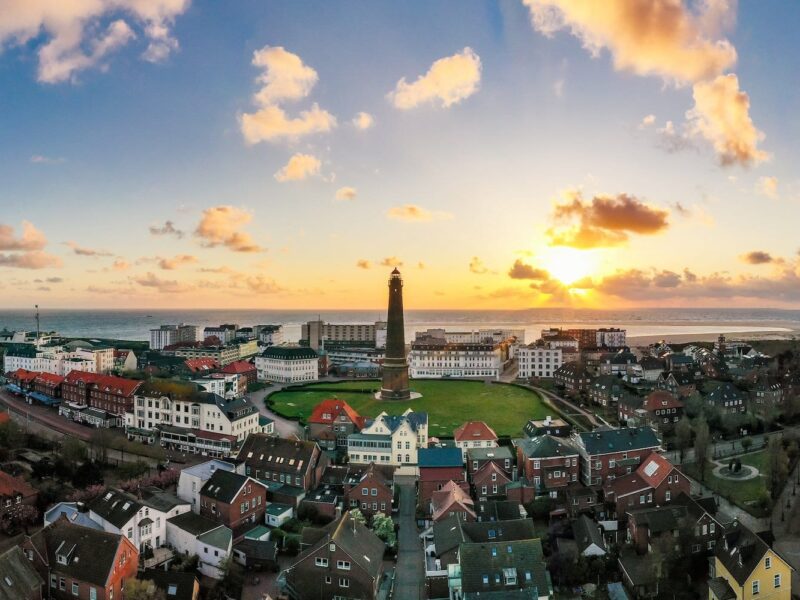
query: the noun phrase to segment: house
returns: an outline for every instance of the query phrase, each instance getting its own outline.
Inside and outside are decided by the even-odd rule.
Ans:
[[[446,518],[453,514],[459,515],[466,520],[471,521],[476,519],[476,515],[474,507],[474,502],[467,492],[460,485],[453,481],[448,481],[438,489],[432,492],[430,500],[429,513],[434,523]]]
[[[771,409],[780,408],[783,402],[783,389],[779,382],[771,382],[761,377],[753,387],[750,392],[750,401],[754,410],[763,413]]]
[[[348,436],[353,433],[358,433],[364,427],[366,419],[358,414],[347,402],[333,398],[324,400],[316,406],[308,420],[308,439],[316,441],[323,450],[334,451],[338,449],[346,450]]]
[[[480,499],[485,500],[489,497],[506,496],[506,485],[515,478],[513,455],[510,448],[506,446],[488,449],[469,449],[467,459],[467,467],[470,481],[476,494]]]
[[[523,477],[532,483],[535,490],[540,494],[548,493],[552,495],[558,488],[564,488],[572,482],[577,482],[580,477],[580,451],[572,438],[562,438],[549,435],[543,435],[533,438],[523,438],[513,440],[517,455],[517,468],[519,477]]]
[[[5,523],[15,522],[23,515],[24,507],[31,507],[35,508],[38,496],[38,491],[21,478],[13,476],[3,471],[0,471],[0,522]]]
[[[235,472],[236,468],[233,463],[228,462],[217,459],[213,459],[208,461],[182,469],[179,478],[177,489],[177,497],[191,504],[191,508],[195,513],[199,513],[200,501],[200,491],[213,474],[218,469]]]
[[[572,524],[574,538],[580,555],[586,557],[605,556],[607,552],[606,545],[599,525],[583,513]]]
[[[563,387],[568,394],[572,395],[576,395],[587,391],[591,383],[592,379],[591,375],[586,367],[586,365],[580,362],[567,362],[554,371],[553,377],[556,384]]]
[[[171,547],[179,554],[186,556],[197,555],[199,560],[198,565],[199,572],[205,576],[218,579],[224,576],[223,565],[232,551],[233,535],[231,529],[219,523],[215,520],[192,512],[186,512],[167,520],[167,540]]]
[[[48,526],[63,516],[70,522],[74,524],[95,529],[103,532],[103,526],[97,522],[91,519],[89,512],[83,503],[71,502],[59,502],[47,509],[44,516],[44,525]]]
[[[270,501],[288,504],[297,507],[304,494],[318,486],[329,462],[328,457],[315,442],[285,439],[261,434],[251,434],[245,441],[238,455],[237,459],[245,474],[270,487]]]
[[[138,360],[132,349],[113,349],[113,369],[117,372],[135,371],[138,367]]]
[[[372,531],[346,513],[340,519],[317,531],[316,539],[282,573],[285,583],[285,590],[292,599],[316,598],[323,600],[345,597],[368,600],[376,598],[383,573],[383,558],[385,545]]]
[[[722,382],[707,394],[705,398],[706,404],[714,407],[726,414],[731,414],[742,413],[746,411],[745,394],[730,382]]]
[[[652,452],[641,464],[634,473],[606,480],[604,492],[606,502],[615,506],[617,516],[621,519],[632,507],[660,506],[670,502],[682,493],[689,495],[691,486],[689,479],[684,475],[665,458],[656,452]]]
[[[419,468],[418,501],[421,506],[427,507],[434,491],[441,489],[448,482],[453,481],[460,485],[467,491],[466,474],[461,449],[455,448],[440,448],[424,448],[419,450],[418,455]]]
[[[233,546],[233,552],[234,560],[248,570],[267,571],[277,571],[278,563],[278,547],[273,541],[266,539],[254,539],[246,537]]]
[[[125,581],[136,576],[139,558],[136,547],[124,536],[84,527],[70,523],[66,518],[62,518],[30,536],[25,536],[21,544],[22,551],[45,583],[48,590],[48,597],[57,600],[65,600],[77,597],[81,599],[112,600],[122,598]]]
[[[267,506],[265,515],[266,519],[266,524],[271,527],[279,527],[292,518],[294,511],[293,506],[271,502]]]
[[[644,356],[639,362],[640,368],[641,366],[643,379],[648,382],[655,383],[664,371],[666,367],[665,361],[659,358],[652,356]]]
[[[465,599],[474,599],[487,597],[510,598],[530,598],[547,599],[553,597],[553,590],[545,565],[541,541],[537,538],[524,540],[498,541],[479,544],[462,544],[459,551],[459,563],[448,566],[449,589],[451,597],[461,597]]]
[[[687,371],[671,371],[667,372],[662,372],[655,384],[658,389],[665,390],[678,397],[683,398],[687,397],[693,393],[697,388],[696,381],[694,375]]]
[[[596,404],[603,406],[611,406],[617,404],[622,396],[623,390],[623,380],[615,375],[601,375],[594,379],[591,383],[588,389],[588,393],[591,400]]]
[[[264,381],[291,383],[314,381],[319,379],[319,356],[313,348],[299,346],[269,346],[255,360],[258,381]]]
[[[713,561],[710,566],[709,581],[709,600],[746,600],[766,598],[777,600],[789,600],[792,595],[792,567],[757,535],[736,521],[731,527],[727,528],[720,542],[716,545]]]
[[[267,487],[254,479],[237,473],[217,469],[200,489],[200,515],[213,519],[230,528],[233,532],[234,540],[241,538],[245,532],[251,529],[256,525],[264,523],[264,517],[267,501]]]
[[[193,573],[170,571],[166,571],[159,569],[148,569],[138,576],[139,580],[150,582],[154,588],[162,591],[167,600],[198,600],[199,596],[199,582],[196,575]]]
[[[15,546],[0,554],[0,600],[42,600],[45,596],[43,592],[44,580],[27,558],[19,546]]]
[[[89,504],[89,517],[102,526],[104,531],[125,536],[141,553],[166,545],[166,522],[168,518],[191,510],[189,503],[157,488],[142,488],[139,497],[116,489],[110,489]]]
[[[61,397],[61,387],[65,378],[60,375],[45,372],[41,372],[32,380],[32,387],[33,391],[48,398],[57,399]]]
[[[610,477],[616,477],[633,472],[645,458],[655,451],[660,450],[660,443],[652,427],[631,427],[609,430],[596,430],[592,432],[582,432],[572,437],[576,445],[581,458],[580,463],[580,477],[585,486],[601,485]]]
[[[249,361],[239,360],[227,364],[221,369],[221,373],[229,375],[236,375],[244,378],[245,382],[245,388],[257,382],[257,369],[255,365]]]
[[[61,385],[61,394],[64,401],[75,404],[87,406],[115,415],[117,421],[114,425],[119,426],[124,425],[125,413],[133,410],[135,393],[143,385],[142,381],[134,380],[115,376],[92,373],[77,370],[73,370],[68,373]]]
[[[480,448],[470,449],[467,451],[466,462],[467,471],[470,477],[485,467],[489,463],[493,463],[507,474],[510,479],[514,479],[514,453],[510,447],[506,446],[500,446],[493,448]]]
[[[454,432],[454,439],[457,448],[461,448],[463,457],[466,458],[466,451],[470,448],[493,448],[497,446],[498,437],[494,430],[482,421],[469,421],[458,427]]]
[[[558,437],[569,437],[572,432],[572,425],[566,421],[560,418],[554,419],[548,415],[544,420],[529,420],[524,427],[523,431],[527,436],[532,438],[542,435],[550,435]]]
[[[655,390],[643,398],[631,396],[623,399],[619,406],[618,415],[620,421],[625,422],[629,425],[646,425],[660,432],[672,429],[680,420],[684,413],[684,402],[666,390]]]
[[[328,484],[322,484],[305,495],[300,502],[298,510],[298,514],[302,514],[310,509],[317,518],[322,517],[330,521],[334,520],[340,516],[341,504],[340,505],[341,495],[339,486],[335,486]]]
[[[659,583],[658,570],[653,562],[652,555],[648,554],[640,556],[631,548],[623,547],[620,552],[618,563],[625,587],[630,590],[634,598],[653,598],[658,595]]]
[[[368,464],[373,461],[377,464],[398,466],[405,465],[416,465],[418,461],[417,456],[418,449],[428,447],[428,414],[423,412],[414,412],[409,408],[401,415],[389,415],[382,411],[375,419],[366,421],[364,428],[358,433],[348,435],[348,456],[351,464]]]
[[[358,508],[369,518],[378,512],[390,515],[393,507],[394,492],[392,475],[386,467],[382,467],[372,463],[362,471],[354,471],[349,474],[344,484],[344,491],[345,505],[350,508]]]

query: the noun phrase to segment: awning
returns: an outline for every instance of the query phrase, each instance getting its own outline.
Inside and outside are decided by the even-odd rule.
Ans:
[[[27,395],[32,398],[43,404],[50,406],[60,404],[61,400],[51,397],[39,392],[29,392]]]
[[[6,387],[10,392],[19,394],[23,392],[21,388],[15,384],[10,383],[6,385]]]

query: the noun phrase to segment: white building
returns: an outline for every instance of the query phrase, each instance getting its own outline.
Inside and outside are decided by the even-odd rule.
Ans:
[[[217,337],[223,345],[231,342],[235,339],[237,330],[239,329],[238,325],[230,324],[223,325],[212,327],[204,327],[203,334],[204,339],[211,337]]]
[[[126,536],[142,553],[147,547],[152,549],[159,548],[167,543],[167,519],[191,511],[190,504],[156,488],[145,488],[140,491],[141,498],[112,488],[89,504],[89,517],[102,526],[104,531]]]
[[[521,378],[541,377],[548,378],[552,378],[554,371],[563,364],[563,352],[562,347],[541,341],[524,346],[517,347],[518,377]]]
[[[167,522],[166,532],[167,540],[176,553],[186,556],[197,555],[199,560],[198,569],[203,575],[216,579],[222,578],[225,572],[219,567],[232,552],[233,535],[231,529],[211,519],[192,512],[188,512],[171,518]]]
[[[260,342],[267,346],[280,345],[284,343],[283,329],[281,325],[261,325],[254,328],[257,332],[257,337]]]
[[[442,340],[448,343],[493,343],[498,344],[513,339],[519,344],[524,343],[525,335],[525,329],[483,329],[468,331],[448,331],[442,328],[429,328],[428,330],[416,332],[415,337],[415,341],[423,342],[427,339],[435,339]]]
[[[204,485],[216,470],[222,469],[231,472],[236,472],[236,466],[228,462],[216,459],[207,461],[181,470],[177,488],[177,494],[178,498],[190,503],[192,512],[199,513],[200,503],[200,491]]]
[[[622,348],[626,346],[626,330],[615,328],[602,328],[597,330],[596,337],[596,346],[599,348],[607,347],[608,348]]]
[[[114,348],[76,348],[70,351],[61,346],[46,346],[38,349],[32,345],[12,347],[5,354],[3,360],[3,366],[5,373],[20,369],[50,373],[56,375],[65,376],[74,370],[78,370],[93,373],[108,373],[114,369]]]
[[[433,378],[450,377],[455,378],[478,377],[499,379],[509,350],[510,345],[490,343],[451,343],[431,338],[423,342],[413,342],[408,358],[409,374],[411,378]]]
[[[221,396],[227,400],[231,400],[244,395],[245,390],[239,384],[239,374],[234,374],[215,373],[206,377],[192,379],[191,381],[207,392]]]
[[[257,377],[259,381],[285,382],[290,383],[314,381],[318,380],[319,374],[319,356],[313,349],[301,346],[273,346],[265,349],[263,353],[255,358],[255,364],[257,371]]]
[[[343,344],[362,343],[372,345],[379,348],[385,347],[386,341],[386,322],[380,321],[370,324],[356,324],[352,323],[342,324],[336,324],[326,323],[320,320],[307,322],[301,326],[301,338],[311,349],[318,350],[325,346]]]
[[[401,416],[390,416],[383,411],[373,420],[368,422],[361,432],[348,435],[348,456],[351,463],[360,464],[372,463],[398,466],[417,464],[417,450],[428,446],[428,414],[407,409]]]

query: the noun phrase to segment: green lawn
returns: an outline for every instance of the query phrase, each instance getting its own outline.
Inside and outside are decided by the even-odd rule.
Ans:
[[[422,394],[421,398],[405,402],[388,402],[376,400],[371,393],[363,393],[364,390],[376,391],[381,384],[378,380],[309,384],[298,392],[281,391],[271,395],[269,401],[273,410],[286,417],[301,420],[307,419],[315,405],[324,399],[335,397],[346,401],[361,414],[367,417],[374,417],[382,411],[392,414],[402,414],[408,407],[418,412],[427,412],[429,416],[429,436],[452,437],[453,430],[468,420],[483,420],[493,427],[498,435],[519,436],[525,423],[530,419],[539,419],[549,415],[558,416],[558,412],[544,401],[533,391],[506,384],[488,384],[472,381],[412,380],[410,388]]]
[[[706,473],[705,485],[743,509],[758,517],[766,516],[770,512],[762,507],[757,501],[761,499],[766,492],[766,482],[763,474],[766,455],[764,451],[759,451],[739,457],[743,465],[755,466],[760,472],[758,477],[744,481],[737,481],[719,478],[712,474],[713,464],[709,463]],[[699,471],[694,463],[682,465],[682,469],[699,481]],[[720,461],[726,465],[731,460],[727,458]]]

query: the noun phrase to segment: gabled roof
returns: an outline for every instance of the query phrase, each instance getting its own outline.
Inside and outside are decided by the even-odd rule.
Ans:
[[[31,371],[21,368],[19,368],[6,376],[10,378],[20,381],[32,381],[42,373],[35,371]]]
[[[257,370],[253,363],[246,361],[234,361],[222,368],[222,373],[233,374],[243,374],[252,372]]]
[[[460,507],[460,512],[470,513],[473,518],[477,517],[474,511],[474,502],[467,492],[466,492],[453,481],[448,481],[441,489],[433,492],[431,500],[432,504],[432,520],[436,521],[444,515],[454,506]]]
[[[732,526],[726,529],[722,540],[715,545],[715,555],[740,586],[744,585],[770,548],[761,538],[737,521]]]
[[[660,444],[653,429],[646,426],[615,429],[597,430],[590,432],[581,432],[578,437],[589,455],[593,455],[653,448],[658,448]]]
[[[164,591],[167,600],[193,600],[195,586],[199,584],[197,577],[194,573],[190,573],[173,571],[165,571],[161,569],[148,569],[137,577],[143,581],[151,581],[158,588]],[[171,593],[167,590],[173,590]]]
[[[0,600],[17,600],[30,597],[32,592],[42,588],[44,582],[32,565],[31,561],[27,560],[19,546],[15,546],[0,555]]]
[[[189,511],[167,519],[167,522],[197,537],[220,527],[219,523],[208,517]]]
[[[385,426],[392,432],[396,431],[404,422],[408,423],[413,431],[416,433],[421,425],[427,425],[428,420],[428,416],[426,412],[415,412],[409,409],[402,415],[389,415],[382,413],[374,419],[366,419],[365,426],[369,426],[379,419],[381,419]]]
[[[364,428],[365,419],[345,401],[334,398],[324,400],[315,406],[308,420],[309,423],[324,424],[331,424],[338,420],[339,415],[343,415],[358,428]]]
[[[188,359],[184,361],[184,364],[192,373],[210,371],[219,368],[219,364],[216,359],[207,357]]]
[[[216,470],[203,486],[200,491],[201,495],[227,504],[231,503],[242,488],[250,481],[255,485],[262,485],[246,476],[224,470]]]
[[[89,506],[90,510],[106,521],[110,523],[118,529],[122,529],[136,514],[143,506],[135,497],[119,490],[109,489],[105,493],[94,500]]]
[[[665,362],[661,359],[655,357],[649,356],[644,356],[639,362],[639,363],[643,370],[654,370],[658,369],[663,370],[665,367]]]
[[[573,532],[578,549],[582,553],[593,544],[605,552],[606,549],[605,542],[599,528],[598,524],[585,515],[580,515],[573,523]]]
[[[655,489],[660,485],[675,468],[672,463],[660,454],[654,452],[645,458],[637,469],[637,474],[651,487]]]
[[[501,485],[505,479],[506,483],[511,479],[504,469],[498,466],[496,462],[488,461],[483,464],[473,475],[473,481],[477,484],[478,482],[483,483],[494,473],[497,477],[496,482]]]
[[[646,526],[651,534],[658,534],[664,532],[673,531],[679,528],[683,525],[682,521],[688,516],[688,512],[685,506],[673,504],[666,505],[668,506],[630,510],[628,513],[631,520],[636,523],[637,527]]]
[[[268,358],[282,360],[296,360],[315,359],[319,357],[317,353],[312,349],[308,347],[298,346],[270,346],[265,349],[261,356]]]
[[[3,471],[0,471],[0,497],[14,497],[21,494],[24,497],[29,497],[38,494],[38,491],[21,478],[15,477]]]
[[[481,543],[533,539],[537,537],[535,531],[533,521],[529,519],[518,518],[500,521],[466,521],[462,515],[457,513],[453,513],[433,524],[434,541],[437,555],[441,555],[457,547],[462,543]]]
[[[532,539],[486,543],[463,543],[460,549],[460,560],[463,592],[465,596],[480,593],[480,598],[484,598],[486,593],[499,593],[503,599],[520,588],[537,588],[538,597],[548,597],[551,586],[548,573],[545,567],[541,539]],[[512,570],[517,582],[516,586],[507,586],[504,580],[505,569]],[[484,585],[484,576],[488,576],[488,583]],[[499,582],[494,578],[499,575]]]
[[[711,391],[710,391],[706,397],[707,401],[717,404],[723,404],[727,401],[744,400],[744,394],[730,382],[723,382]]]
[[[418,451],[418,465],[421,468],[454,467],[462,467],[464,463],[462,451],[458,448],[423,448]]]
[[[657,410],[677,408],[684,408],[684,403],[669,392],[662,390],[656,390],[647,395],[641,407],[650,412]]]
[[[42,372],[33,380],[36,382],[41,382],[46,383],[50,385],[59,385],[66,379],[62,376],[54,374],[47,372]]]
[[[579,454],[578,449],[575,444],[571,439],[558,437],[549,435],[541,435],[533,438],[521,438],[513,440],[513,444],[520,449],[525,457],[535,459],[543,459],[555,457],[572,456]]]
[[[458,427],[454,432],[454,438],[456,442],[460,442],[472,440],[492,441],[496,441],[498,437],[494,430],[482,421],[469,421]]]
[[[238,460],[244,462],[253,469],[266,469],[272,471],[292,472],[297,475],[303,475],[309,469],[315,467],[314,457],[319,453],[317,444],[314,442],[284,439],[264,434],[250,434],[245,440],[238,455]]]

